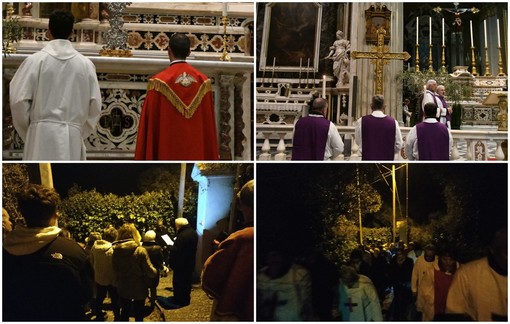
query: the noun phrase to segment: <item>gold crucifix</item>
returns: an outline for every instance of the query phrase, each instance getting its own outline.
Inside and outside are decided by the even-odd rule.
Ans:
[[[402,60],[407,61],[411,57],[409,53],[405,52],[397,52],[395,53],[389,52],[389,47],[384,45],[384,39],[386,32],[384,28],[380,27],[377,31],[378,40],[377,47],[373,47],[370,52],[352,51],[351,56],[354,59],[363,58],[370,59],[371,63],[375,64],[376,92],[376,94],[383,94],[383,66],[389,63],[389,60]]]

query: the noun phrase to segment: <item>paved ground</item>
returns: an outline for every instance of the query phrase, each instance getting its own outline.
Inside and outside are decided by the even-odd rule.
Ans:
[[[150,308],[150,304],[147,298],[146,305],[146,316],[143,321],[150,322],[158,322],[162,321],[179,322],[200,322],[209,321],[209,318],[212,305],[212,301],[197,284],[193,286],[191,294],[191,305],[175,310],[166,310],[158,305],[152,310]],[[157,290],[157,296],[172,296],[173,294],[171,290],[172,284],[172,272],[170,272],[168,276],[161,279]],[[110,307],[110,298],[105,299],[105,304],[104,308],[107,314],[107,318],[106,321],[113,321],[114,317]],[[132,316],[129,321],[135,321]]]

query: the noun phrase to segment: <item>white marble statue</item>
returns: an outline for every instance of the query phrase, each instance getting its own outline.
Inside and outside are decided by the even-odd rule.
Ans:
[[[336,33],[336,40],[330,48],[330,53],[323,59],[329,59],[333,60],[333,73],[337,78],[337,82],[336,87],[338,88],[344,85],[349,83],[350,71],[350,42],[343,37],[343,32],[339,30]]]

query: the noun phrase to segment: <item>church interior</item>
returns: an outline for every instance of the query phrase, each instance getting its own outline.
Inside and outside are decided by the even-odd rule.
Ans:
[[[8,97],[10,80],[23,60],[47,45],[48,16],[55,9],[64,9],[72,12],[75,18],[74,35],[71,40],[75,48],[94,63],[101,89],[102,101],[101,115],[95,132],[86,139],[87,160],[133,160],[139,119],[146,92],[148,78],[168,67],[169,61],[167,52],[169,37],[176,32],[186,33],[191,41],[191,55],[186,59],[190,64],[211,78],[218,137],[220,160],[253,160],[253,140],[254,136],[253,119],[254,104],[252,99],[254,62],[253,3],[192,2],[188,3],[152,2],[108,3],[64,3],[12,3],[2,2],[4,20],[2,73],[3,137],[3,160],[20,160],[23,153],[23,143],[12,125]]]
[[[385,113],[399,121],[403,138],[411,128],[404,126],[402,113],[403,99],[410,99],[410,109],[414,114],[410,127],[416,123],[418,100],[428,79],[433,79],[446,86],[446,101],[453,109],[452,134],[455,141],[451,160],[506,160],[508,64],[508,3],[389,3],[385,2],[335,3],[269,3],[257,2],[256,57],[256,96],[257,160],[289,160],[291,155],[293,126],[300,117],[307,115],[307,104],[314,92],[327,100],[329,108],[328,117],[337,127],[346,145],[342,160],[360,160],[358,148],[353,139],[355,121],[370,112],[370,100],[376,93],[384,96],[386,107]],[[399,159],[407,160],[403,151]]]

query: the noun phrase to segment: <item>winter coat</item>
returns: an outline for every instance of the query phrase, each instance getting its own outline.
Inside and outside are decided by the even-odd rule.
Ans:
[[[170,251],[169,260],[169,265],[174,271],[181,272],[194,272],[196,251],[197,251],[198,236],[196,232],[193,228],[188,225],[180,228],[178,232],[173,246]]]
[[[125,299],[144,300],[148,295],[148,289],[150,278],[154,278],[157,272],[150,261],[149,255],[145,249],[140,246],[132,239],[117,241],[113,243],[113,266],[116,276],[116,280],[114,284],[117,288],[120,297]]]
[[[94,269],[95,278],[95,282],[103,286],[108,286],[113,284],[115,277],[115,273],[113,269],[112,261],[113,251],[112,243],[105,240],[96,240],[90,251],[90,257],[91,263]]]

